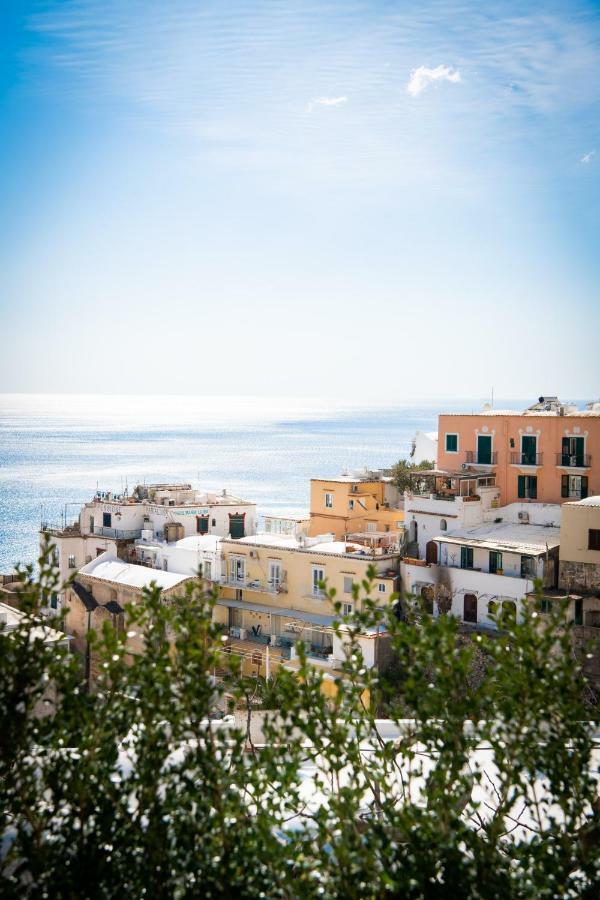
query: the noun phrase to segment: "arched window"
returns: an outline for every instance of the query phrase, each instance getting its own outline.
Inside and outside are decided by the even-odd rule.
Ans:
[[[445,519],[441,519],[440,524],[440,530],[442,531],[446,531],[447,529],[447,522]]]
[[[506,617],[511,619],[512,621],[516,621],[516,603],[512,600],[504,600],[502,603],[502,612]]]
[[[497,602],[494,600],[490,600],[487,606],[487,610],[488,616],[495,616],[497,613]]]

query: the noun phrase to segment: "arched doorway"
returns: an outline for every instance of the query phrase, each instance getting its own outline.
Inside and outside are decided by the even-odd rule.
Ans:
[[[438,558],[438,547],[436,541],[429,541],[426,546],[426,562],[430,564],[437,564]]]
[[[476,623],[478,621],[477,612],[477,596],[472,593],[465,593],[463,600],[463,620],[466,622]]]
[[[412,543],[417,541],[418,537],[418,526],[416,520],[411,520],[409,527],[409,542]]]

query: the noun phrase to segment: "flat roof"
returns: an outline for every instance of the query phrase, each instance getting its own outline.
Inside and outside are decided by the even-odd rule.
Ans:
[[[566,506],[574,506],[578,507],[581,506],[600,507],[600,495],[592,496],[576,501],[570,501],[563,504]]]
[[[30,641],[40,639],[48,643],[67,642],[71,639],[67,634],[47,626],[38,620],[36,620],[29,633]],[[18,626],[24,619],[29,618],[26,613],[0,601],[0,612],[6,617],[6,625],[9,630]]]
[[[153,582],[162,590],[167,590],[189,579],[190,575],[183,575],[125,562],[112,554],[104,553],[97,557],[79,570],[78,574],[135,588],[143,588],[148,586]]]
[[[183,538],[167,546],[172,546],[184,549],[208,551],[216,552],[219,548],[221,541],[221,536],[212,534],[195,534]]]
[[[312,624],[330,627],[334,621],[340,618],[333,615],[321,615],[288,608],[273,607],[265,605],[249,602],[245,600],[241,601],[219,597],[216,602],[216,606],[223,606],[236,609],[241,609],[280,616],[291,619],[295,619]]]
[[[556,527],[530,524],[508,523],[486,523],[469,529],[459,529],[436,535],[433,539],[445,543],[474,546],[509,552],[517,552],[533,555],[538,555],[559,546],[560,540],[560,529]]]
[[[248,547],[264,547],[285,550],[289,550],[312,554],[328,554],[354,558],[359,558],[363,557],[376,560],[384,557],[398,555],[392,553],[376,554],[369,552],[365,552],[365,548],[362,544],[358,544],[348,541],[337,541],[327,540],[306,544],[306,540],[311,541],[311,538],[303,539],[294,535],[265,533],[252,535],[237,539],[226,538],[222,540],[228,545]],[[392,536],[392,532],[385,532],[386,536]]]

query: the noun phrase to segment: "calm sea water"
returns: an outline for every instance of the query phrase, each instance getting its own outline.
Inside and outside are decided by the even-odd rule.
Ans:
[[[31,562],[37,557],[39,520],[59,523],[64,512],[73,519],[79,506],[98,489],[118,491],[144,481],[187,481],[204,489],[226,489],[257,502],[260,511],[298,512],[308,509],[310,477],[336,475],[347,469],[387,466],[408,454],[414,430],[436,430],[439,409],[469,410],[482,408],[480,401],[376,408],[354,407],[349,403],[304,399],[229,397],[133,397],[29,395],[0,395],[0,572],[9,570],[16,561]]]

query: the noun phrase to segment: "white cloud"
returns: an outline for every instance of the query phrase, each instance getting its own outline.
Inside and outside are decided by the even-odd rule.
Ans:
[[[596,153],[595,149],[585,154],[581,157],[580,162],[584,164],[588,164]]]
[[[419,94],[431,84],[438,81],[448,81],[456,84],[462,80],[458,69],[454,70],[447,66],[440,65],[435,68],[429,68],[425,66],[421,66],[411,71],[411,75],[406,87],[408,93],[415,97]]]
[[[314,99],[307,104],[307,112],[311,112],[317,106],[338,106],[347,102],[348,98],[344,95],[339,97],[322,97]]]

